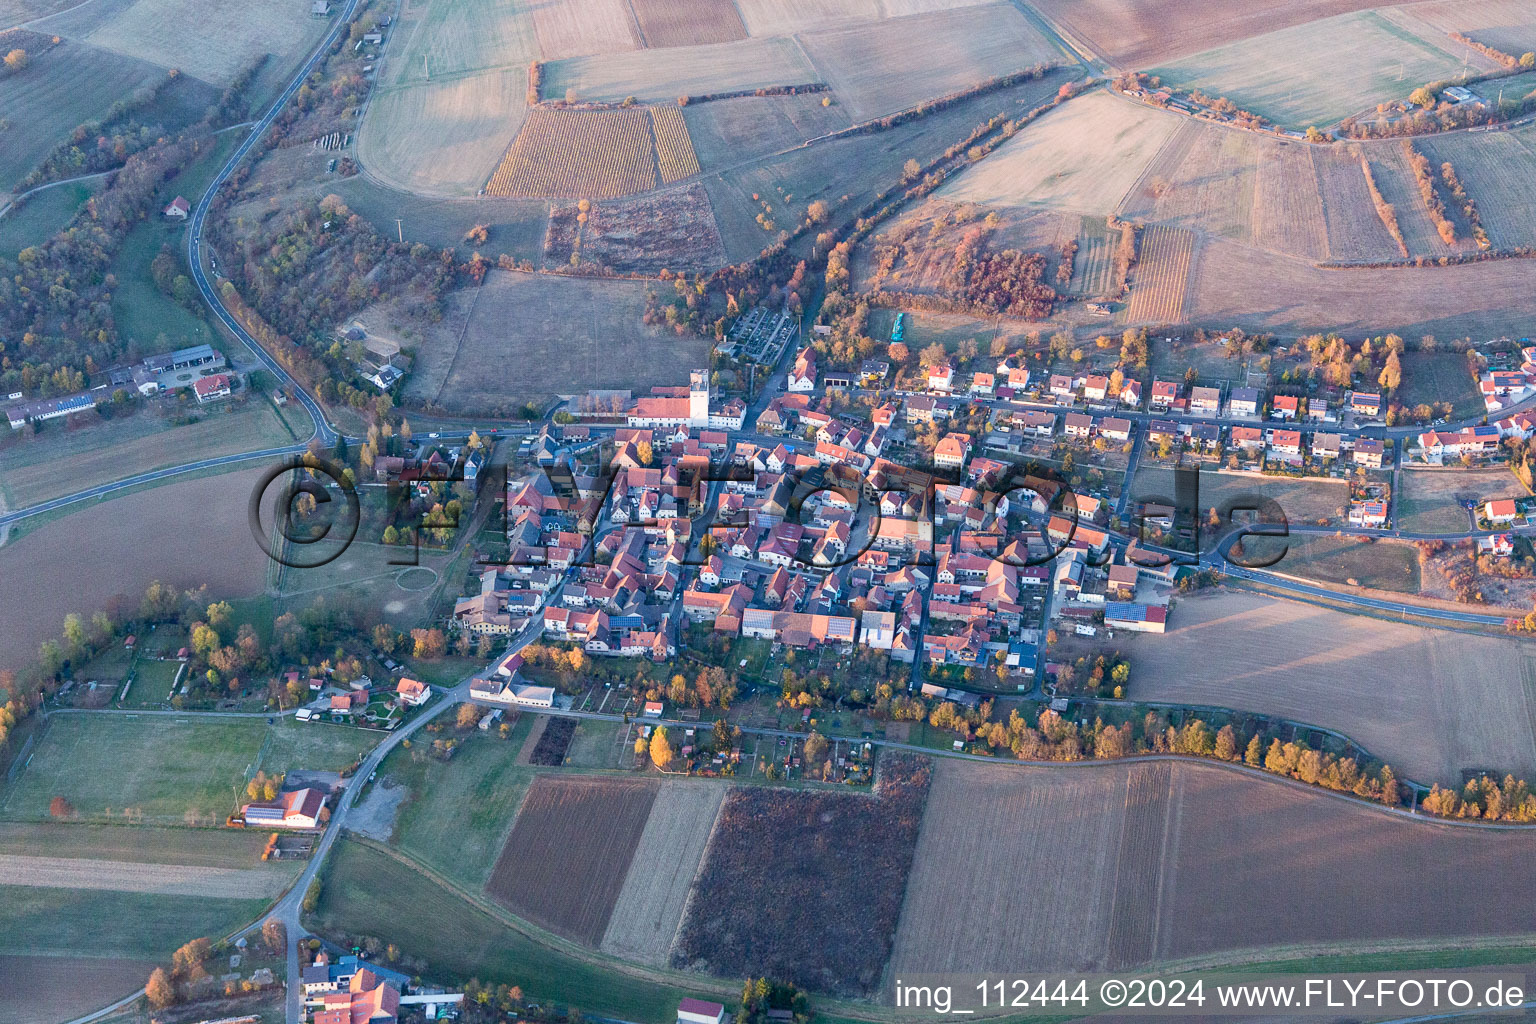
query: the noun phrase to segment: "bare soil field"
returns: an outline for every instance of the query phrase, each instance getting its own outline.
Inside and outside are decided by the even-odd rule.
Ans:
[[[524,120],[526,92],[526,69],[514,68],[378,90],[368,105],[356,142],[358,159],[368,174],[387,186],[433,196],[474,196],[490,177]]]
[[[545,776],[535,778],[485,889],[492,898],[537,925],[594,947],[602,941],[657,792],[656,785],[634,780]]]
[[[1431,2],[1415,4],[1408,9],[1414,16],[1444,32],[1458,31],[1488,45],[1517,56],[1532,49],[1536,42],[1536,14],[1525,0],[1431,0]]]
[[[606,953],[660,967],[666,965],[697,872],[728,787],[706,782],[668,782],[663,784],[657,794],[600,947]]]
[[[5,621],[8,643],[0,646],[0,667],[19,668],[33,659],[41,641],[58,637],[65,615],[76,611],[85,617],[119,599],[136,608],[146,586],[155,579],[184,589],[208,584],[210,596],[245,596],[263,589],[268,560],[251,537],[246,510],[250,494],[265,468],[178,481],[97,504],[84,504],[66,517],[42,525],[0,548],[0,576],[9,582],[0,598],[0,621]],[[68,588],[56,585],[60,577],[74,581]]]
[[[1452,77],[1462,69],[1463,50],[1430,26],[1390,9],[1379,11],[1359,11],[1257,34],[1149,70],[1170,84],[1228,98],[1238,106],[1267,117],[1288,128],[1326,125],[1383,101],[1401,99],[1418,84]],[[1475,70],[1489,70],[1496,65],[1473,50],[1467,59]],[[1339,62],[1338,53],[1349,53],[1350,60]]]
[[[1452,900],[1425,899],[1428,893],[1455,891],[1465,877],[1502,877],[1515,887],[1530,884],[1536,838],[1529,833],[1473,831],[1387,815],[1376,809],[1312,793],[1269,779],[1247,779],[1210,767],[1180,764],[1174,770],[1168,799],[1170,834],[1163,860],[1162,908],[1156,952],[1160,959],[1254,960],[1262,947],[1310,945],[1339,948],[1369,941],[1407,940],[1428,943],[1529,933],[1529,917],[1495,889]]]
[[[1302,0],[1279,7],[1257,6],[1243,0],[1208,0],[1194,5],[1183,0],[1037,0],[1036,7],[1082,42],[1123,68],[1146,68],[1152,64],[1256,36],[1266,32],[1339,14],[1384,5],[1380,0]]]
[[[571,89],[581,101],[616,102],[633,95],[640,103],[675,103],[679,96],[804,84],[818,80],[820,76],[794,39],[774,37],[694,46],[672,50],[657,49],[574,58],[550,62],[545,66],[542,91],[544,98],[563,99]]]
[[[532,16],[542,56],[546,60],[594,54],[613,53],[634,49],[639,45],[636,37],[634,17],[626,0],[533,0]]]
[[[1255,497],[1272,499],[1278,503],[1290,523],[1313,525],[1342,525],[1349,501],[1348,483],[1340,480],[1308,478],[1303,480],[1202,470],[1199,477],[1199,507],[1203,514],[1213,507],[1223,512],[1234,503]],[[1138,469],[1133,485],[1137,498],[1172,497],[1176,493],[1172,470],[1151,467]]]
[[[772,36],[787,35],[807,29],[840,25],[852,22],[870,22],[880,17],[880,0],[737,0],[737,7],[750,36]]]
[[[543,254],[547,266],[568,265],[578,239],[581,260],[593,261],[622,273],[654,274],[663,269],[692,272],[710,270],[726,264],[726,256],[705,188],[696,182],[681,187],[634,198],[592,203],[585,226],[578,223],[576,206],[560,207],[552,212]]]
[[[1298,335],[1324,327],[1342,332],[1397,332],[1405,336],[1429,333],[1438,337],[1524,335],[1536,306],[1536,261],[1515,258],[1446,267],[1351,269],[1323,269],[1304,262],[1217,239],[1208,239],[1196,256],[1189,320],[1221,328],[1238,327]],[[1369,303],[1359,302],[1364,295],[1372,297]]]
[[[533,108],[486,187],[486,192],[494,196],[612,198],[654,188],[658,182],[650,118],[644,107],[595,110],[564,110]]]
[[[734,978],[756,970],[812,989],[838,994],[869,994],[879,982],[889,955],[911,866],[932,770],[928,759],[887,755],[881,759],[876,794],[870,796],[815,790],[744,788],[731,792],[723,806],[672,958],[674,964]],[[816,899],[805,898],[805,879],[817,879]]]
[[[330,20],[311,17],[307,5],[298,0],[258,3],[234,0],[139,0],[103,24],[85,40],[96,46],[188,74],[217,85],[224,85],[262,54],[273,54],[283,64],[294,60],[330,26]],[[190,24],[199,27],[196,32],[185,31]]]
[[[1463,503],[1527,495],[1526,489],[1507,468],[1481,470],[1447,469],[1408,469],[1399,474],[1397,504],[1398,524],[1401,529],[1415,533],[1461,533],[1471,528],[1469,514]]]
[[[1477,205],[1481,220],[1495,248],[1536,245],[1536,197],[1528,185],[1536,168],[1536,134],[1528,126],[1508,131],[1447,134],[1442,137],[1429,137],[1417,143],[1437,171],[1445,161],[1451,162],[1469,195]],[[1536,24],[1532,24],[1527,47],[1536,46]],[[1500,82],[1480,86],[1496,97]],[[1516,96],[1519,92],[1511,91],[1505,96]]]
[[[1120,837],[1125,823],[1128,773],[1120,769],[1101,771],[1003,768],[941,759],[936,766],[928,807],[923,819],[890,963],[892,977],[924,973],[1005,971],[1021,963],[1040,970],[1088,970],[1100,965],[1115,901],[1113,881],[1119,866]]]
[[[860,121],[881,116],[1062,56],[1010,3],[996,3],[898,18],[838,30],[806,33],[800,40],[839,98]]]
[[[0,189],[8,189],[35,167],[60,142],[80,123],[100,118],[114,102],[165,76],[164,68],[68,39],[33,58],[26,70],[7,76],[0,94],[0,121],[7,125],[0,133]],[[81,76],[80,68],[91,68],[91,75]]]
[[[1040,768],[944,761],[938,766],[892,961],[893,974],[1006,971],[1023,962],[1044,970],[1112,970],[1192,959],[1213,964],[1275,959],[1352,943],[1487,938],[1529,932],[1512,902],[1492,892],[1471,901],[1449,901],[1427,914],[1424,893],[1455,889],[1460,872],[1470,869],[1528,878],[1534,838],[1530,834],[1479,832],[1390,816],[1382,810],[1269,779],[1200,764],[1099,764]],[[1328,843],[1299,837],[1334,836]]]
[[[652,386],[685,381],[689,370],[706,364],[708,342],[701,338],[670,335],[642,323],[646,294],[655,283],[612,279],[571,278],[491,270],[481,287],[455,294],[449,312],[440,323],[420,327],[416,368],[407,383],[407,395],[448,409],[515,412],[523,402],[598,388],[633,388],[642,392]]]
[[[142,987],[156,965],[153,961],[122,958],[0,955],[0,1024],[53,1024],[91,1012]]]
[[[732,0],[631,0],[642,44],[653,48],[676,47],[728,42],[745,38],[746,29]]]
[[[0,854],[0,874],[8,884],[46,887],[240,899],[276,896],[288,885],[291,872],[263,866],[244,868],[209,867],[67,857],[54,857]]]
[[[940,189],[937,194],[955,201],[969,201],[992,205],[1037,205],[1089,214],[1114,213],[1159,151],[1182,124],[1180,117],[1100,91],[1088,94],[1042,116],[983,160]]]
[[[1138,263],[1135,269],[1127,316],[1133,322],[1158,323],[1177,323],[1183,320],[1191,265],[1195,246],[1195,235],[1190,231],[1159,224],[1144,229],[1141,236]]]
[[[1171,630],[1161,637],[1136,637],[1124,648],[1133,663],[1133,699],[1226,707],[1281,716],[1345,733],[1404,776],[1423,783],[1460,784],[1462,770],[1485,768],[1526,778],[1536,774],[1536,702],[1530,656],[1519,642],[1394,623],[1246,593],[1233,592],[1181,600],[1170,617]]]

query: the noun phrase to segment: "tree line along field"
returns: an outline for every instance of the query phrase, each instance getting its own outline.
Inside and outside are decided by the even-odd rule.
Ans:
[[[773,37],[699,45],[674,50],[650,49],[553,61],[543,66],[542,98],[559,100],[571,95],[583,102],[618,102],[633,95],[640,103],[675,104],[678,97],[805,84],[819,80],[819,74],[800,45],[793,38]]]
[[[1530,656],[1517,640],[1467,635],[1353,615],[1321,607],[1233,591],[1179,602],[1171,631],[1149,643],[1138,637],[1124,650],[1134,666],[1131,699],[1228,708],[1278,716],[1343,733],[1404,777],[1423,784],[1460,785],[1463,770],[1485,769],[1527,778],[1536,772],[1536,702],[1526,680]]]
[[[887,755],[881,759],[874,795],[774,788],[733,789],[721,809],[673,955],[673,965],[730,977],[761,973],[826,993],[861,996],[873,993],[888,960],[933,769],[927,758]],[[805,879],[816,879],[814,900],[806,898]]]
[[[1400,99],[1419,84],[1451,78],[1460,73],[1465,60],[1476,71],[1491,70],[1497,65],[1474,50],[1466,54],[1445,35],[1399,8],[1347,13],[1259,34],[1148,70],[1169,84],[1228,98],[1239,107],[1264,116],[1288,129],[1327,125],[1385,101]]]
[[[657,793],[655,784],[637,781],[540,775],[534,780],[485,888],[487,894],[519,916],[555,933],[594,946],[602,941]]]
[[[937,766],[892,959],[891,974],[1007,971],[1024,962],[1043,970],[1116,970],[1169,961],[1219,963],[1277,959],[1380,940],[1439,946],[1528,932],[1509,900],[1490,890],[1463,900],[1440,901],[1427,894],[1457,890],[1466,865],[1523,878],[1530,874],[1531,835],[1472,831],[1393,817],[1375,807],[1206,764],[1093,764],[1047,769],[943,761]],[[1366,890],[1374,894],[1358,913],[1337,914],[1338,903]],[[1348,842],[1298,841],[1298,838],[1347,835]]]
[[[1516,129],[1493,132],[1459,133],[1428,137],[1417,143],[1438,173],[1443,162],[1451,163],[1477,207],[1491,244],[1497,249],[1536,245],[1536,199],[1528,185],[1536,169],[1536,135],[1528,125]],[[1496,92],[1501,83],[1493,82],[1479,87],[1490,93]],[[1532,27],[1530,46],[1536,46],[1536,26]]]

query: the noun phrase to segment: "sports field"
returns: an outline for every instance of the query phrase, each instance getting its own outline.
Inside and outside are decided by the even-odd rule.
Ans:
[[[1536,663],[1519,641],[1462,634],[1353,615],[1309,605],[1236,592],[1179,601],[1165,636],[1133,639],[1125,650],[1133,665],[1133,699],[1218,706],[1278,715],[1344,733],[1406,777],[1422,783],[1460,784],[1462,770],[1483,768],[1527,778],[1536,775]]]
[[[547,99],[565,98],[569,89],[581,101],[616,102],[633,95],[641,103],[674,103],[681,96],[810,83],[819,79],[818,73],[793,38],[764,38],[672,49],[652,49],[552,61],[544,67],[543,94]]]
[[[939,190],[938,195],[956,202],[970,201],[989,205],[1035,205],[1089,214],[1114,213],[1153,158],[1181,124],[1177,116],[1099,91],[1082,96],[1040,117],[982,161]]]
[[[1423,82],[1448,79],[1462,72],[1463,50],[1426,24],[1392,9],[1350,13],[1264,33],[1149,70],[1167,83],[1221,97],[1289,128],[1327,125],[1388,100],[1401,99]],[[1492,61],[1473,51],[1468,58],[1474,71],[1494,68]]]
[[[303,0],[270,0],[254,3],[243,0],[137,0],[96,28],[86,39],[93,45],[187,74],[221,86],[263,54],[273,54],[282,63],[294,62],[332,24],[328,19],[312,18]],[[197,31],[186,31],[190,25],[197,25]]]
[[[874,24],[805,34],[801,39],[811,58],[857,121],[884,115],[1062,56],[1011,4],[997,3],[884,20]]]

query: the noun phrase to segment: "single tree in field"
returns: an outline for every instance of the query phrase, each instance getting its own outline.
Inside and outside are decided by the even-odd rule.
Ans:
[[[456,715],[456,726],[463,731],[474,727],[478,724],[480,717],[480,709],[472,703],[464,703],[459,706]]]
[[[657,726],[651,738],[649,749],[652,762],[660,769],[666,769],[674,757],[665,726]]]
[[[1435,97],[1433,92],[1426,87],[1421,86],[1413,91],[1410,95],[1409,100],[1412,103],[1420,107],[1425,108],[1432,107],[1435,103]]]
[[[17,72],[26,68],[29,61],[27,50],[16,48],[8,52],[4,58],[4,64],[6,69],[11,72]]]
[[[157,966],[152,972],[146,985],[146,995],[151,1005],[158,1009],[164,1008],[175,1002],[175,993],[172,985],[164,969]]]
[[[74,809],[70,802],[63,796],[54,796],[50,802],[49,811],[52,817],[60,819],[72,817],[74,813]]]

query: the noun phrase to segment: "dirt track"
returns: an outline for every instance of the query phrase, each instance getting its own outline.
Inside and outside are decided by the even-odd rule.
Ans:
[[[286,886],[289,876],[285,871],[254,868],[227,868],[54,857],[42,857],[0,854],[0,878],[13,885],[223,898],[257,898],[275,896]]]

